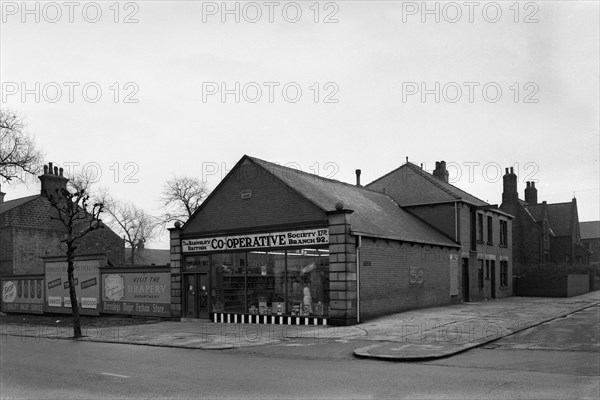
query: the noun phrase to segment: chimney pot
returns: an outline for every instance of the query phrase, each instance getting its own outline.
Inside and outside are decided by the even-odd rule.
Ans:
[[[513,174],[514,174],[514,170],[513,167],[510,167],[510,173]]]
[[[525,202],[529,204],[538,204],[537,191],[535,187],[534,182],[530,181],[527,181],[527,186],[525,190]]]
[[[61,190],[66,188],[68,180],[67,178],[63,177],[63,169],[53,165],[53,163],[49,162],[48,165],[44,165],[44,174],[39,177],[41,184],[41,192],[42,194],[46,192],[50,193],[54,193]]]
[[[64,170],[61,166],[59,169],[59,176],[63,177],[63,174]]]
[[[445,161],[436,162],[436,168],[433,172],[433,176],[444,182],[448,183],[449,181],[449,173],[446,168],[446,164]]]
[[[356,172],[356,186],[361,187],[360,178],[361,174],[361,170],[360,169],[356,169],[355,174]]]
[[[505,174],[508,175],[509,173],[509,168],[505,168]]]

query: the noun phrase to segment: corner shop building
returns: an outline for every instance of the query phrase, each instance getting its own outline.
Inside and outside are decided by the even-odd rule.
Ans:
[[[387,195],[362,187],[324,178],[244,155],[185,225],[171,228],[171,308],[173,317],[190,318],[209,318],[216,322],[350,325],[373,317],[415,308],[449,304],[457,301],[459,291],[458,244],[404,210]]]

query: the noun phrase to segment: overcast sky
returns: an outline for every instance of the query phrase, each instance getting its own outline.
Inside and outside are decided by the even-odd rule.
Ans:
[[[502,181],[499,168],[516,167],[521,198],[527,180],[537,181],[539,201],[566,202],[577,196],[580,221],[599,220],[599,3],[595,1],[477,2],[427,2],[428,14],[420,2],[364,1],[227,3],[228,14],[220,2],[121,2],[27,3],[27,11],[20,2],[2,2],[0,66],[3,106],[22,113],[48,160],[79,172],[82,166],[102,172],[97,186],[108,186],[117,198],[128,199],[158,215],[161,188],[167,178],[186,175],[204,178],[212,189],[244,154],[352,183],[355,169],[363,169],[362,182],[367,183],[400,166],[406,158],[430,171],[438,159],[449,163],[451,183],[492,204],[501,203]],[[2,187],[7,200],[39,192],[38,182]],[[168,248],[167,234],[148,247]]]

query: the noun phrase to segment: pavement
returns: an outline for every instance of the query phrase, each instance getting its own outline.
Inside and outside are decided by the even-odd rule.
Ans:
[[[206,321],[166,321],[152,324],[111,327],[85,328],[79,341],[85,341],[210,350],[238,349],[271,355],[288,355],[295,346],[293,353],[300,355],[313,351],[322,356],[348,351],[356,357],[396,361],[418,361],[445,358],[478,347],[508,336],[516,341],[520,340],[518,333],[555,319],[564,317],[581,310],[600,304],[600,290],[582,295],[568,298],[511,297],[492,301],[469,303],[416,310],[386,316],[348,327],[210,323]],[[21,341],[32,340],[72,340],[72,328],[56,326],[1,324],[0,335],[21,336]]]

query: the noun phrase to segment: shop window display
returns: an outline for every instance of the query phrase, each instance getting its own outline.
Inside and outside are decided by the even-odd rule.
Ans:
[[[297,316],[327,316],[329,304],[329,252],[325,250],[311,249],[301,249],[303,250],[288,251],[287,257],[288,263],[288,271],[287,288],[288,292],[287,303],[290,310],[290,315]]]
[[[245,312],[246,306],[246,253],[224,253],[222,254],[213,254],[211,257],[211,265],[212,287],[211,294],[213,311],[218,312],[222,312],[241,313]]]
[[[285,314],[285,263],[286,261],[285,252],[248,252],[248,279],[247,283],[248,293],[248,313],[252,314],[271,315],[269,314],[281,315]]]
[[[329,251],[325,249],[298,249],[300,250],[258,251],[211,254],[212,312],[240,313],[260,315],[329,316]]]

